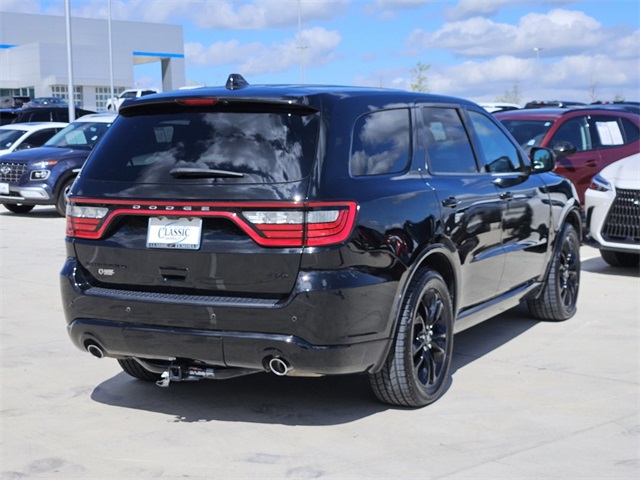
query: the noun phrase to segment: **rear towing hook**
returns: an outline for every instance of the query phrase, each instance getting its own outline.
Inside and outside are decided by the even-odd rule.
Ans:
[[[194,366],[189,366],[183,369],[180,365],[171,365],[168,369],[161,374],[161,379],[155,383],[157,385],[164,388],[168,387],[170,382],[197,381],[208,378],[216,378],[215,370],[212,368],[202,368]]]

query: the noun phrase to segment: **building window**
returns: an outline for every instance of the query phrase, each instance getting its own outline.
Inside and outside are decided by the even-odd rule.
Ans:
[[[57,97],[64,98],[69,103],[68,94],[68,87],[65,85],[51,85],[52,96]],[[83,91],[81,86],[74,86],[74,104],[79,106],[83,106]]]
[[[96,108],[98,111],[107,110],[107,102],[110,97],[110,87],[96,87]],[[126,89],[123,87],[114,87],[114,96],[116,97]]]

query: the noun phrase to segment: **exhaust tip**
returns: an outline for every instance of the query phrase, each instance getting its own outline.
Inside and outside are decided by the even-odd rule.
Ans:
[[[269,370],[273,373],[278,376],[284,376],[288,374],[292,370],[288,362],[284,359],[280,357],[272,357],[268,363]]]
[[[85,346],[86,350],[92,355],[97,358],[101,359],[104,358],[105,354],[104,350],[96,343],[92,342],[88,342]]]

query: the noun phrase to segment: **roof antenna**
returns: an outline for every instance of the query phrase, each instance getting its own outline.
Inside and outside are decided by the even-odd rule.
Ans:
[[[229,75],[229,76],[225,86],[227,89],[232,90],[243,88],[248,86],[250,84],[239,74],[233,73]]]

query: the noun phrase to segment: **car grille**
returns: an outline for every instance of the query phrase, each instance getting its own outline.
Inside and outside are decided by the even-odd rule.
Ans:
[[[610,209],[606,220],[602,229],[602,235],[605,240],[621,243],[640,243],[640,190],[620,189],[616,189],[616,197]]]
[[[0,182],[17,182],[27,169],[27,165],[25,164],[18,163],[0,162]]]

